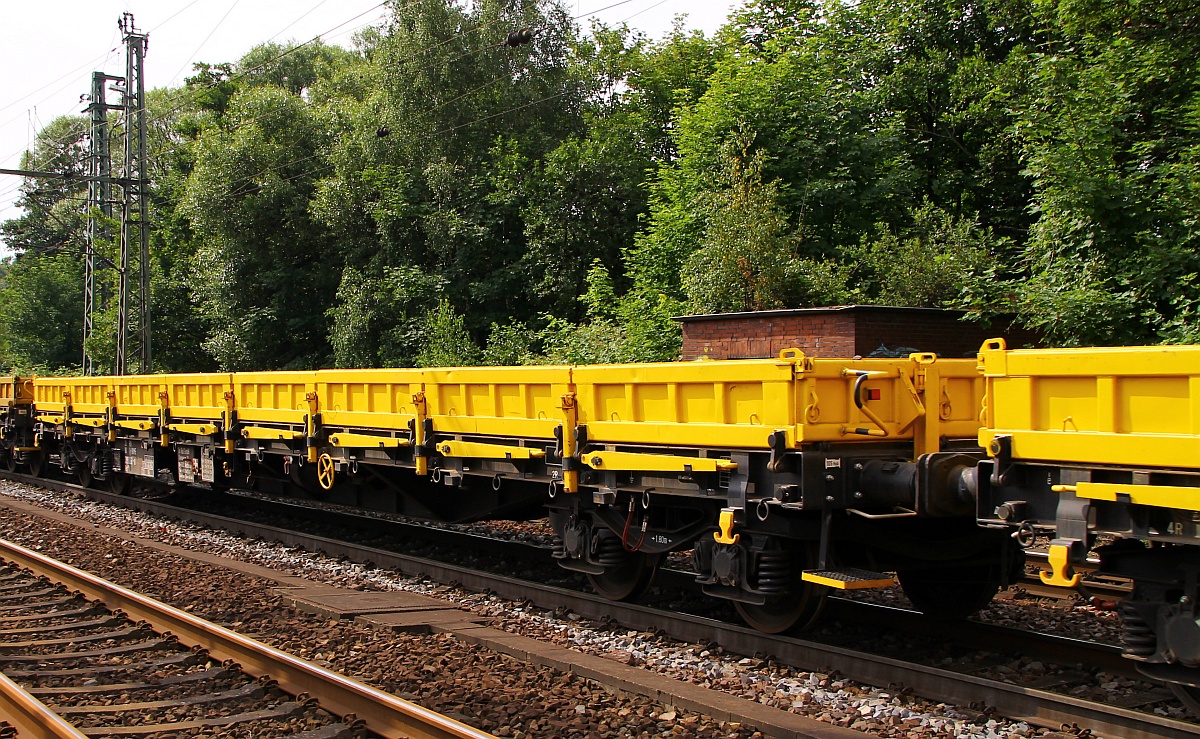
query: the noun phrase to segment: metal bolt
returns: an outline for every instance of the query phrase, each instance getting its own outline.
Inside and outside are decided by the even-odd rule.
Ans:
[[[852,496],[856,499],[862,499],[863,497],[863,493],[859,491],[855,491]]]
[[[826,502],[832,503],[835,502],[835,497],[831,495],[825,498]]]
[[[827,482],[833,482],[837,481],[835,476],[831,474],[827,474],[825,478]]]

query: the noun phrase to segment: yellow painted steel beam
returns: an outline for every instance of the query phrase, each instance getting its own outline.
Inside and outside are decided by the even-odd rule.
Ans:
[[[48,415],[39,415],[34,418],[36,420],[43,423],[47,423],[55,425],[61,425],[64,421],[64,416]]]
[[[108,420],[104,418],[86,418],[73,416],[69,419],[69,423],[73,425],[84,426],[95,428],[99,428],[105,426],[108,422]]]
[[[680,472],[678,473],[731,471],[737,469],[738,464],[727,459],[691,457],[627,452],[598,451],[582,454],[583,463],[594,469],[602,470]]]
[[[376,436],[376,435],[339,432],[329,436],[329,443],[334,447],[357,448],[388,448],[407,447],[411,445],[411,441],[405,438]]]
[[[203,436],[208,436],[215,435],[218,431],[218,427],[214,424],[201,424],[179,423],[177,424],[168,424],[167,428],[172,431]]]
[[[129,421],[119,420],[112,423],[117,427],[125,429],[143,431],[147,431],[155,428],[157,424],[153,421],[142,420],[136,421]]]
[[[560,418],[540,418],[536,419],[464,416],[458,415],[429,415],[439,433],[452,434],[499,436],[526,438],[545,438],[548,442],[553,438],[555,429],[561,422]],[[397,424],[394,428],[408,428]],[[327,424],[333,425],[333,421],[328,419]]]
[[[303,410],[271,409],[235,406],[240,420],[248,422],[293,424],[298,425],[304,425],[307,413]]]
[[[107,414],[111,406],[105,404],[85,403],[72,403],[70,406],[73,413]]]
[[[1118,501],[1118,495],[1127,495],[1132,504],[1195,511],[1200,510],[1200,487],[1079,482],[1073,485],[1052,485],[1053,492],[1070,492],[1081,498],[1114,502]]]
[[[283,429],[264,427],[245,426],[241,430],[242,437],[246,439],[261,440],[295,440],[305,437],[304,431],[295,431],[287,429]]]
[[[999,435],[1012,437],[1012,454],[1015,459],[1088,464],[1122,465],[1135,467],[1196,468],[1200,459],[1200,435],[1168,434],[1153,435],[1109,434],[1099,432],[1039,431],[1015,429],[981,429],[978,443],[991,454],[991,442]],[[997,400],[989,400],[993,405]]]
[[[542,458],[546,455],[544,450],[536,448],[474,442],[458,441],[446,441],[437,443],[437,449],[443,456],[452,457],[487,459],[525,459]]]

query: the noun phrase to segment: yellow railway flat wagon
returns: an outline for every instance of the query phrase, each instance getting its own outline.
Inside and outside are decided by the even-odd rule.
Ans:
[[[1028,350],[1007,350],[1002,339],[986,343],[979,356],[987,394],[978,442],[994,460],[993,487],[981,496],[980,519],[993,519],[989,504],[1014,523],[1054,521],[1059,528],[1069,527],[1058,505],[1064,498],[1095,506],[1089,528],[1121,536],[1192,541],[1192,513],[1200,508],[1200,346],[1166,346]],[[1018,477],[1011,471],[1024,468],[1042,469],[1049,488],[1043,492],[1010,493],[1004,489]],[[1130,506],[1149,506],[1190,520],[1186,527],[1167,520],[1149,527],[1128,515]],[[1005,505],[1007,497],[1022,499],[1020,506]],[[1085,547],[1077,546],[1074,553],[1077,558]],[[1086,537],[1070,536],[1081,544]]]

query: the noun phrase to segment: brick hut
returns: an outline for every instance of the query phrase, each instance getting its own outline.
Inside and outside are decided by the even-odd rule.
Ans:
[[[941,309],[867,305],[842,306],[686,316],[675,317],[682,324],[683,338],[682,359],[686,361],[706,357],[714,359],[764,358],[777,356],[780,350],[794,347],[811,356],[834,357],[905,356],[914,351],[933,352],[943,357],[972,357],[985,339],[1004,337],[1010,347],[1039,346],[1040,340],[1034,332],[1012,326],[1008,320],[986,326],[978,322],[963,320],[966,311]]]

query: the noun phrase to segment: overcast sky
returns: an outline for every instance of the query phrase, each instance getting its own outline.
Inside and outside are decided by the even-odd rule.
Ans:
[[[133,12],[137,29],[150,35],[145,67],[147,88],[178,87],[191,72],[193,62],[234,62],[256,44],[270,41],[307,40],[320,35],[326,43],[349,46],[355,31],[386,16],[386,6],[377,0],[220,0],[3,0],[3,21],[0,25],[0,67],[11,71],[0,86],[0,168],[19,169],[21,155],[32,143],[38,129],[60,115],[82,113],[81,95],[90,91],[91,74],[95,69],[123,77],[125,66],[123,41],[117,22],[123,12]],[[667,34],[676,15],[687,14],[687,25],[712,35],[739,0],[566,0],[567,7],[584,23],[594,16],[611,25],[624,21],[655,39]],[[0,221],[19,216],[15,203],[21,178],[0,174]],[[0,254],[8,253],[0,242]]]

